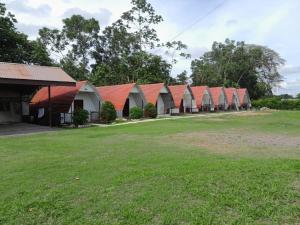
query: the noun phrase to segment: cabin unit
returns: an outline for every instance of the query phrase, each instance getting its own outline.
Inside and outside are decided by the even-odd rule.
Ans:
[[[169,86],[169,89],[172,95],[172,96],[174,103],[174,108],[172,108],[171,112],[172,114],[185,113],[190,112],[188,113],[197,112],[197,109],[193,94],[191,88],[187,85],[175,85],[173,86]]]
[[[240,109],[242,109],[246,110],[251,109],[252,105],[251,104],[251,100],[247,89],[245,88],[240,88],[242,89],[237,89],[237,92],[239,97],[239,101],[240,105],[239,104]]]
[[[171,110],[174,106],[174,102],[170,91],[168,87],[163,84],[165,83],[158,83],[154,84],[150,84],[140,85],[139,86],[143,93],[146,101],[146,103],[151,103],[156,106],[157,110],[157,114],[160,115],[169,114]]]
[[[88,111],[89,115],[88,121],[90,122],[97,121],[99,118],[100,107],[101,103],[101,99],[99,94],[96,88],[91,84],[86,81],[77,81],[75,87],[58,86],[50,88],[50,94],[52,99],[51,103],[53,123],[57,125],[60,124],[72,123],[73,113],[78,109],[82,109]],[[47,112],[49,108],[47,97],[48,88],[42,88],[35,94],[30,105],[31,113],[34,117],[35,121],[40,124],[44,124],[47,119]]]
[[[240,106],[239,97],[236,89],[234,88],[226,88],[224,89],[225,93],[228,103],[228,108],[226,109],[231,110],[236,110],[238,111]]]
[[[125,118],[129,117],[129,113],[131,108],[135,107],[139,107],[143,109],[146,101],[145,100],[143,93],[137,84],[133,83],[129,83],[131,84],[125,84],[109,86],[105,86],[97,87],[98,92],[101,97],[103,101],[107,101],[111,102],[114,106],[117,112],[117,116],[120,117],[125,117]]]
[[[209,112],[214,110],[214,105],[212,96],[210,90],[208,86],[193,86],[195,87],[191,87],[192,92],[195,99],[196,106],[200,112]]]
[[[221,110],[222,111],[227,110],[228,106],[228,103],[225,92],[223,87],[213,87],[209,89],[211,90],[210,91],[213,99],[214,106],[214,110],[217,111]]]

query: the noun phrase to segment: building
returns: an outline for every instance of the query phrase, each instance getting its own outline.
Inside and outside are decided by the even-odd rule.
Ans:
[[[16,122],[26,122],[30,121],[30,112],[29,110],[30,96],[41,87],[48,87],[47,103],[51,106],[51,96],[49,93],[50,86],[62,85],[69,86],[75,86],[75,81],[59,67],[54,67],[30,65],[0,62],[0,124]],[[51,125],[51,121],[49,118],[48,124]]]
[[[225,93],[228,103],[228,110],[239,110],[240,105],[239,101],[239,97],[236,89],[234,88],[226,88],[224,89]]]
[[[208,86],[193,86],[195,87],[191,87],[192,92],[195,99],[196,107],[197,107],[199,111],[209,111],[214,110],[214,106],[213,99]]]
[[[250,97],[247,89],[245,88],[240,88],[242,89],[237,89],[237,92],[239,97],[240,109],[250,109],[252,107]]]
[[[172,95],[172,96],[174,103],[174,107],[171,111],[171,113],[175,113],[175,114],[179,113],[194,112],[196,111],[196,106],[191,88],[187,85],[175,85],[173,86],[168,86],[169,89]]]
[[[51,102],[53,123],[56,125],[61,124],[68,123],[72,123],[72,118],[73,114],[76,109],[83,109],[89,112],[89,121],[96,121],[99,119],[100,103],[100,97],[96,88],[92,85],[86,81],[79,81],[81,82],[76,82],[76,86],[72,87],[64,86],[55,86],[50,88],[50,91],[52,100]],[[42,88],[33,97],[30,105],[31,113],[34,117],[36,122],[40,124],[44,124],[47,119],[47,114],[43,113],[48,111],[48,104],[47,100],[48,88]]]
[[[156,106],[158,115],[161,115],[170,113],[170,109],[174,107],[174,104],[172,96],[168,87],[165,86],[164,83],[158,83],[156,84],[151,84],[139,85],[139,86],[143,93],[146,101],[146,103],[151,103]]]
[[[214,106],[214,110],[218,111],[221,110],[227,110],[228,106],[227,100],[224,89],[223,87],[213,87],[209,89],[211,90],[210,91],[213,99]]]
[[[103,101],[107,101],[111,102],[114,106],[117,112],[117,116],[120,117],[129,117],[129,112],[131,108],[135,107],[139,107],[143,110],[145,103],[145,99],[143,93],[139,87],[139,86],[134,83],[129,83],[131,84],[126,84],[109,86],[105,86],[97,87],[98,92],[101,97]]]

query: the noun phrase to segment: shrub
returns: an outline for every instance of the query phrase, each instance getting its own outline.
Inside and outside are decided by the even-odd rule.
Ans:
[[[156,118],[157,116],[157,110],[155,106],[151,103],[149,103],[145,105],[144,112],[144,116],[148,118]]]
[[[130,109],[130,119],[139,119],[143,117],[143,110],[141,108],[137,107],[134,107]]]
[[[294,99],[281,99],[277,97],[271,97],[273,98],[268,98],[256,100],[255,99],[252,103],[253,107],[258,108],[267,107],[271,109],[288,110],[300,110],[300,100]]]
[[[73,118],[73,122],[76,128],[80,125],[83,125],[87,123],[89,115],[88,111],[87,111],[83,109],[77,109],[74,111]]]
[[[100,117],[102,121],[106,123],[110,123],[116,120],[117,115],[114,105],[110,102],[104,102],[101,107]]]

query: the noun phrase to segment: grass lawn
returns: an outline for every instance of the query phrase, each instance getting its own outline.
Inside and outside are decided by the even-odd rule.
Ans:
[[[162,224],[300,224],[300,112],[281,112],[269,113],[250,113],[238,115],[227,115],[210,118],[187,118],[176,120],[169,120],[104,128],[93,127],[84,129],[64,130],[52,133],[18,137],[0,138],[0,224]]]

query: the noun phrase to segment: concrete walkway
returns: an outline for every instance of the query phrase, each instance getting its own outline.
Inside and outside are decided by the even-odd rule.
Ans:
[[[25,123],[15,123],[13,124],[8,124],[0,125],[0,137],[16,136],[33,134],[38,133],[48,132],[60,130],[59,128],[51,128],[47,126],[41,126],[33,124]]]
[[[136,120],[132,120],[134,121],[120,123],[112,124],[92,124],[93,126],[104,127],[109,127],[126,125],[133,124],[142,123],[159,121],[166,120],[172,120],[183,119],[194,118],[203,117],[205,118],[216,117],[224,115],[232,115],[245,113],[249,113],[249,111],[238,111],[234,112],[224,112],[212,113],[194,114],[182,116],[172,116],[154,119]]]

